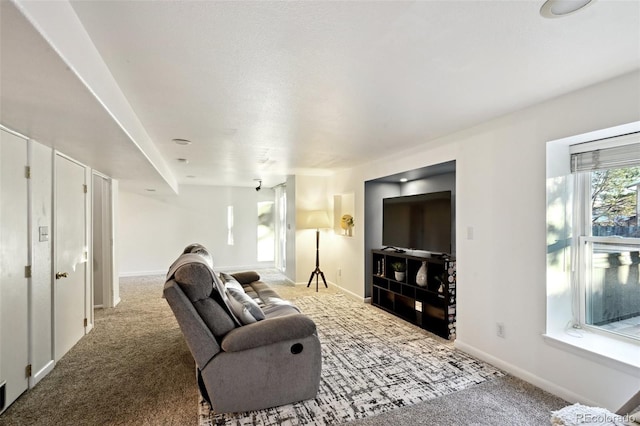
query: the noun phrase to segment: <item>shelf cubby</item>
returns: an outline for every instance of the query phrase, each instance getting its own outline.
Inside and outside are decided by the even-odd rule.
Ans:
[[[450,257],[424,257],[401,253],[378,250],[372,250],[373,270],[371,275],[372,297],[372,304],[396,315],[401,318],[448,339],[455,339],[456,313],[455,295],[456,289],[456,261]],[[391,265],[396,262],[401,262],[405,264],[406,273],[403,281],[397,281]],[[422,287],[416,283],[416,276],[424,262],[426,269],[426,282]]]

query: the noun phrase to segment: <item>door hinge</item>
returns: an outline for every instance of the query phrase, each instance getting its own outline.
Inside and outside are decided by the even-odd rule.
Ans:
[[[31,170],[30,166],[25,166],[25,177],[26,179],[30,179],[31,177]]]
[[[86,194],[88,192],[88,188],[86,184],[83,184],[83,192]]]
[[[31,265],[26,265],[25,268],[25,278],[31,278],[32,276],[32,269]]]
[[[26,377],[31,377],[32,375],[32,365],[30,364],[29,363],[26,367],[25,371]]]
[[[86,317],[84,320],[84,327],[87,327],[88,325],[88,320]]]

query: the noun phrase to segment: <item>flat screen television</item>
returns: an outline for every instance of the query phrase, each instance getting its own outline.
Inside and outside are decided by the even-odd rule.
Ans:
[[[431,193],[383,199],[383,234],[382,241],[384,246],[425,251],[451,254],[452,225],[451,190]]]

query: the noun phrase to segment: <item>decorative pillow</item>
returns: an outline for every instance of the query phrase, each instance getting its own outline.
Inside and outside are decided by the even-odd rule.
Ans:
[[[238,282],[238,287],[234,286],[230,286],[231,283],[227,283],[227,290],[231,297],[230,298],[234,299],[245,307],[254,319],[258,321],[265,319],[265,314],[256,302],[242,290],[242,288]]]
[[[214,282],[213,287],[224,303],[229,310],[232,317],[234,318],[238,325],[244,325],[256,322],[257,321],[243,305],[230,295],[221,279],[211,270]]]
[[[230,297],[235,299],[245,307],[256,321],[260,321],[265,319],[264,313],[256,301],[252,297],[247,294],[242,286],[235,278],[235,274],[231,275],[221,272],[220,277],[224,282],[225,288]],[[251,272],[250,274],[258,275],[257,273]]]
[[[251,324],[257,322],[256,318],[252,315],[246,307],[234,297],[231,293],[227,291],[228,305],[232,311],[235,316],[240,322],[243,325]]]
[[[232,275],[222,272],[219,275],[222,280],[225,284],[230,282],[231,281],[235,281],[235,279]]]

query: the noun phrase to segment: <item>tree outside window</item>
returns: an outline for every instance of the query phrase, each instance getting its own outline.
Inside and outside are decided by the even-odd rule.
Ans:
[[[639,237],[638,224],[638,193],[640,186],[640,167],[623,168],[602,170],[592,172],[592,193],[591,197],[593,236],[617,235],[627,237]]]

